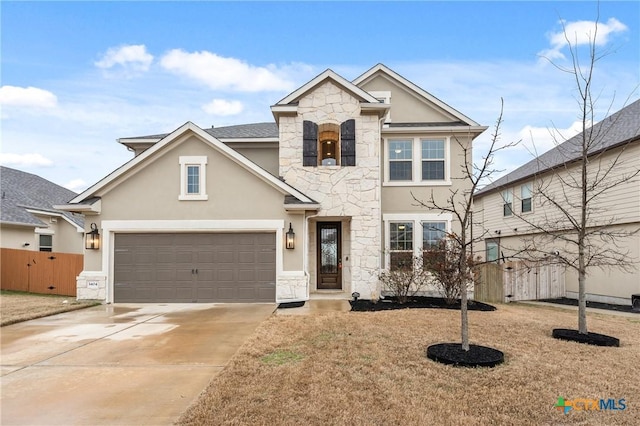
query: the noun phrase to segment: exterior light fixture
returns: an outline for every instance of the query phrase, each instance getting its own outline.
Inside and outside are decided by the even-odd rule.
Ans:
[[[355,303],[360,297],[360,293],[358,292],[353,292],[352,295],[351,295]]]
[[[289,229],[286,234],[286,244],[285,242],[286,249],[294,249],[295,247],[295,234],[292,228],[291,221]]]
[[[91,223],[90,227],[91,231],[85,234],[85,248],[87,249],[98,250],[100,247],[100,235],[96,223]]]

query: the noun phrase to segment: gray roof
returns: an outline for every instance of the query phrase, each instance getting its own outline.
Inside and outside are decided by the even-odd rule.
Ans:
[[[263,122],[261,123],[256,123],[235,125],[220,127],[204,128],[203,130],[218,139],[243,139],[266,138],[278,138],[279,135],[278,128],[275,122]],[[121,138],[122,140],[131,139],[161,139],[167,136],[169,134],[158,134],[153,135],[125,138]]]
[[[0,167],[0,187],[1,191],[0,210],[0,221],[4,223],[11,223],[35,226],[45,226],[42,221],[27,211],[29,209],[44,211],[63,215],[78,226],[83,227],[84,221],[82,217],[75,216],[70,213],[52,208],[56,205],[65,204],[78,194],[36,175],[6,167]]]
[[[586,131],[591,133],[591,137],[594,142],[587,153],[593,154],[636,140],[640,140],[640,100],[637,100],[619,111],[602,120]],[[565,164],[570,163],[580,158],[583,133],[580,133],[525,164],[478,191],[475,196],[487,193],[510,185],[516,182]]]

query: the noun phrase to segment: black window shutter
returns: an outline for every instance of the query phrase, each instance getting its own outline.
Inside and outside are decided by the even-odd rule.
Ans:
[[[317,166],[317,162],[318,126],[317,124],[311,121],[305,120],[303,123],[303,166]]]
[[[341,123],[341,166],[355,166],[356,160],[355,128],[355,119],[351,119]]]

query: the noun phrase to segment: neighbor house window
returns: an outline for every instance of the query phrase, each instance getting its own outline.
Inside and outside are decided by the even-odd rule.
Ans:
[[[520,189],[521,195],[521,212],[523,213],[532,212],[532,190],[531,183],[527,183],[522,185]]]
[[[486,261],[489,262],[494,262],[498,261],[499,257],[499,244],[497,241],[493,240],[488,240],[484,243],[486,243]]]
[[[512,194],[511,190],[506,190],[502,192],[503,206],[503,216],[508,217],[506,216],[511,216],[513,213],[513,201]]]
[[[445,140],[421,140],[422,156],[422,180],[445,180]]]
[[[389,224],[390,228],[390,269],[395,270],[412,267],[413,253],[413,222],[394,222]]]
[[[389,181],[412,181],[412,169],[413,165],[412,158],[412,148],[413,142],[410,140],[391,140],[388,145],[389,147]]]
[[[206,187],[206,174],[207,156],[182,156],[179,158],[180,170],[180,189],[179,200],[207,200]]]
[[[39,251],[46,252],[52,252],[53,246],[53,235],[44,234],[40,234],[42,235],[39,235]]]

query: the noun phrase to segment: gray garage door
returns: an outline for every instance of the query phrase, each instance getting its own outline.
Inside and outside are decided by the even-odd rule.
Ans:
[[[276,262],[275,233],[217,233],[213,234],[115,234],[114,276],[114,302],[275,302]]]

